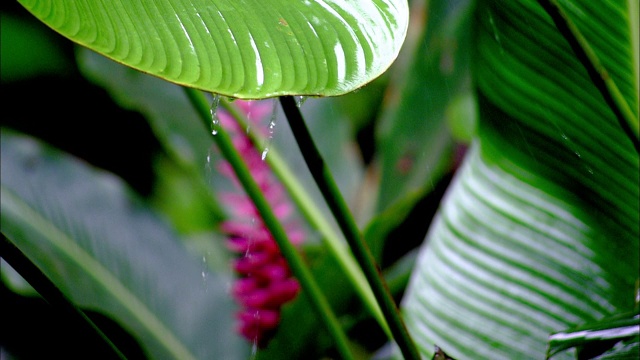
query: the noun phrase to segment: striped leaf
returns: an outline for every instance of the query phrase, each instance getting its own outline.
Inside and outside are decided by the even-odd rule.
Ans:
[[[481,0],[475,10],[475,48],[473,74],[478,90],[480,117],[478,137],[445,200],[420,255],[403,304],[410,330],[426,356],[431,357],[436,345],[455,358],[489,358],[493,359],[544,358],[549,334],[634,308],[634,285],[639,271],[639,157],[633,144],[565,38],[542,7],[535,1],[512,2]],[[632,35],[630,1],[564,0],[560,5],[585,38],[617,86],[637,121],[638,93]]]
[[[274,0],[161,0],[125,1],[83,0],[63,1],[41,0],[18,0],[32,14],[67,38],[126,65],[175,83],[238,98],[261,98],[282,95],[339,95],[361,87],[384,72],[395,59],[404,40],[408,24],[408,9],[406,0],[308,0],[296,1]]]

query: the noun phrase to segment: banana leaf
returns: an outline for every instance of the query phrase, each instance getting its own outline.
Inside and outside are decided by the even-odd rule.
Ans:
[[[229,1],[221,0],[206,1],[202,0],[116,1],[82,0],[63,2],[47,0],[20,0],[21,4],[40,20],[67,38],[125,65],[175,83],[238,98],[262,98],[283,95],[339,95],[360,87],[382,74],[396,58],[406,35],[409,14],[406,0],[345,1],[341,0],[314,1],[252,0]]]
[[[639,160],[634,138],[624,131],[612,106],[569,41],[571,34],[561,31],[547,11],[536,1],[515,2],[483,0],[477,2],[474,14],[472,73],[478,100],[479,116],[478,133],[460,171],[449,190],[421,251],[402,306],[410,330],[425,357],[432,358],[437,347],[453,358],[489,358],[493,359],[544,358],[549,335],[577,325],[633,310],[639,266]],[[630,109],[637,134],[638,99],[637,72],[637,5],[627,1],[558,1],[566,19],[583,37],[619,91],[617,100]]]

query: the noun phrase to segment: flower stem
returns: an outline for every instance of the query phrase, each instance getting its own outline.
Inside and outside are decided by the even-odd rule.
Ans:
[[[337,349],[343,359],[353,359],[348,343],[347,338],[329,304],[298,252],[288,239],[286,231],[277,219],[264,195],[254,180],[247,166],[234,146],[230,138],[221,126],[216,128],[217,132],[214,136],[214,140],[224,157],[231,165],[242,186],[253,202],[287,262],[291,270],[301,285],[304,293],[315,308],[320,318],[333,338]],[[203,121],[208,127],[212,125],[208,103],[203,93],[197,90],[185,87],[186,94]]]
[[[357,264],[350,249],[339,237],[324,215],[314,203],[282,158],[276,149],[271,149],[265,160],[284,186],[296,205],[310,225],[322,234],[322,239],[332,255],[344,272],[358,295],[386,334],[390,337],[392,336],[389,327],[372,291],[361,269]],[[245,128],[248,121],[245,116],[231,103],[223,99],[219,104]],[[250,135],[254,144],[261,144],[262,140],[257,132],[251,132]]]
[[[301,113],[292,96],[280,97],[280,101],[293,133],[307,165],[311,173],[341,229],[348,243],[363,271],[380,305],[388,323],[392,334],[406,360],[415,359],[420,359],[420,355],[401,317],[400,313],[368,248],[365,243],[354,219],[336,184],[330,171],[323,160],[306,126]]]

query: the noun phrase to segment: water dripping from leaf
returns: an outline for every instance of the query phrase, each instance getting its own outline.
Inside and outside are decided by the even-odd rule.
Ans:
[[[490,26],[491,26],[494,37],[494,38],[498,44],[499,45],[501,54],[504,54],[504,50],[501,41],[499,33],[493,17],[491,13],[489,13],[489,18]]]
[[[258,331],[256,331],[256,334],[253,339],[252,350],[250,360],[255,360],[257,356],[258,346],[258,335],[257,335],[260,329],[260,325],[258,325],[260,322],[260,311],[256,310],[254,314],[254,318],[256,319],[255,324],[256,328],[258,328]]]
[[[220,95],[216,94],[213,95],[212,103],[210,108],[210,112],[212,120],[212,135],[217,135],[219,126],[220,126],[220,120],[217,113],[220,101]]]
[[[253,338],[252,347],[250,358],[250,360],[255,360],[257,357],[258,343],[258,339],[257,335]]]
[[[245,259],[246,258],[251,258],[252,256],[252,252],[251,254],[253,243],[254,245],[254,240],[253,236],[250,236],[250,234],[243,234],[248,240],[248,244],[244,254]],[[256,218],[252,217],[250,221],[251,227],[254,228],[256,227]]]
[[[269,120],[268,129],[268,138],[267,138],[265,146],[262,152],[261,158],[264,162],[269,151],[269,148],[274,136],[276,125],[277,112],[277,108],[275,100],[274,101],[272,107],[272,113]]]
[[[294,97],[297,107],[300,108],[308,98],[307,96],[296,96]]]
[[[209,271],[207,261],[207,259],[205,255],[203,255],[202,260],[202,269],[201,274],[203,282],[203,287],[204,285],[205,292],[208,292],[207,281],[207,279],[209,275]]]

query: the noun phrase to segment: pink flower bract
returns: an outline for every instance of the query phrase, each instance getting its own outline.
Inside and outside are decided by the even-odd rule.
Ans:
[[[273,238],[252,201],[245,195],[229,163],[222,161],[218,165],[218,170],[225,176],[231,179],[236,188],[235,192],[222,194],[221,198],[231,213],[231,218],[221,224],[221,229],[228,236],[227,246],[239,255],[233,263],[233,267],[238,276],[231,293],[241,306],[241,311],[237,314],[239,334],[261,347],[265,347],[279,324],[281,306],[295,298],[300,289],[298,282],[292,275]],[[256,149],[250,138],[231,116],[225,112],[218,111],[219,123],[230,135],[234,145],[246,163],[252,176],[267,199],[276,216],[284,226],[292,243],[299,244],[304,236],[303,231],[290,218],[293,208],[284,190],[272,173],[268,165],[262,158],[262,152]],[[271,115],[273,104],[269,101],[238,101],[234,102],[250,120],[251,131],[259,131],[263,136],[269,134],[258,125],[260,121]]]

